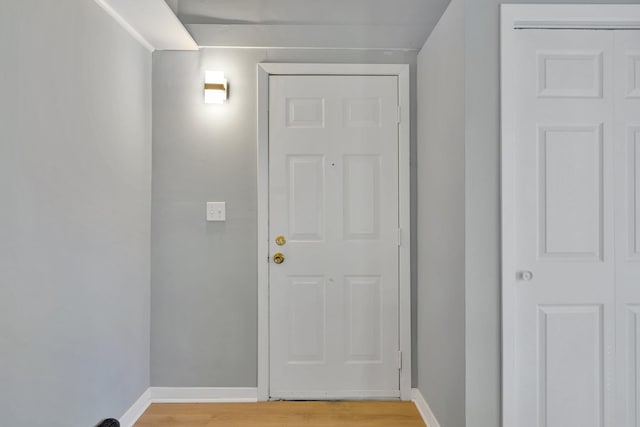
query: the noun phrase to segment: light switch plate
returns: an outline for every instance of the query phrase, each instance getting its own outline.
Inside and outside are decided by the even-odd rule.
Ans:
[[[206,213],[207,221],[226,221],[226,202],[206,202]]]

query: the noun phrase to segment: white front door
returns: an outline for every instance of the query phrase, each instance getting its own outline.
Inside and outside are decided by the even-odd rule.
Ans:
[[[269,83],[269,233],[271,261],[269,265],[270,355],[270,397],[289,399],[343,398],[399,398],[398,225],[398,82],[396,76],[271,76]],[[273,262],[276,254],[283,254],[282,263]]]
[[[640,150],[640,37],[637,31],[545,30],[528,29],[515,32],[517,42],[511,71],[517,76],[518,84],[512,89],[515,108],[514,156],[502,161],[514,161],[513,193],[506,198],[514,201],[514,218],[502,218],[513,223],[515,253],[505,255],[513,259],[513,270],[505,273],[506,286],[512,286],[514,299],[502,303],[513,304],[514,324],[515,425],[519,427],[639,427],[640,338],[640,233],[636,231],[640,221],[639,174]]]

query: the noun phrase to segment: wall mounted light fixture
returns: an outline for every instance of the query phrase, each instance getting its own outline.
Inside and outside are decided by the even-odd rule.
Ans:
[[[204,102],[207,103],[222,104],[227,98],[227,81],[224,76],[224,72],[220,71],[205,71],[204,88]]]

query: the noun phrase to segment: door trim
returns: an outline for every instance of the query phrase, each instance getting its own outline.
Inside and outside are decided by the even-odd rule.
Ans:
[[[262,63],[257,66],[258,92],[257,160],[258,266],[258,376],[257,380],[258,400],[265,401],[269,399],[269,240],[269,165],[268,158],[269,120],[268,108],[269,104],[269,75],[389,75],[398,77],[398,99],[401,115],[398,131],[399,153],[399,225],[402,231],[399,254],[399,346],[402,356],[400,375],[400,394],[402,400],[411,400],[411,296],[410,253],[411,241],[410,218],[410,101],[409,64],[310,64]]]
[[[525,4],[527,5],[503,4],[501,8],[501,222],[502,268],[501,273],[502,307],[502,427],[516,427],[516,395],[517,391],[515,357],[515,290],[513,286],[517,267],[514,255],[516,247],[515,206],[516,194],[515,179],[518,173],[515,167],[516,143],[516,118],[515,114],[517,101],[514,94],[518,83],[518,77],[512,71],[515,64],[513,59],[519,47],[515,36],[517,30],[536,29],[560,30],[565,29],[629,29],[640,28],[640,5],[607,5],[597,4],[553,5],[549,4],[539,5]]]

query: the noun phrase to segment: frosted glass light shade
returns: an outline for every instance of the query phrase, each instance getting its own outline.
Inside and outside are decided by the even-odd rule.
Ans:
[[[204,103],[222,104],[227,98],[227,82],[222,71],[205,71],[204,88]]]

